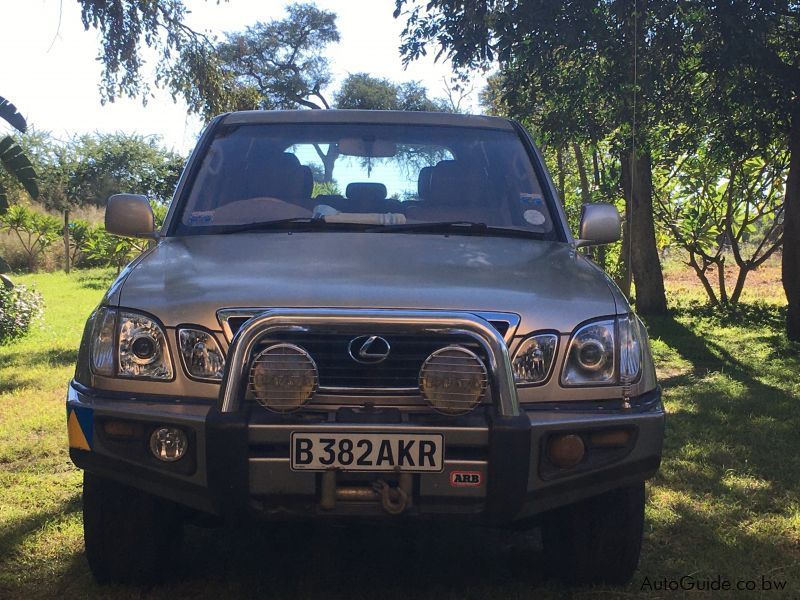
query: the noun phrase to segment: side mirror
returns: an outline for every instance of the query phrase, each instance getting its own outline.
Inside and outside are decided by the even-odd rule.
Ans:
[[[582,208],[579,230],[579,237],[576,241],[576,247],[607,244],[618,241],[621,236],[621,221],[619,213],[615,206],[611,204],[600,203],[596,204],[585,204]]]
[[[153,212],[149,202],[145,196],[132,194],[115,194],[108,199],[105,215],[105,227],[108,232],[120,236],[129,237],[150,238],[154,239],[158,237],[156,232]]]

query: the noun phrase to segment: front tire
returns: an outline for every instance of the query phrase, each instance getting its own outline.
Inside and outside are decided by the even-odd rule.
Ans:
[[[645,490],[643,482],[634,486],[618,489],[556,510],[544,517],[542,536],[545,555],[549,561],[551,569],[563,582],[581,584],[624,584],[630,581],[638,565],[644,525]]]
[[[160,581],[179,563],[182,537],[182,522],[177,506],[169,502],[84,471],[83,492],[83,515],[85,550],[91,572],[98,583],[108,583],[112,582],[150,584]]]

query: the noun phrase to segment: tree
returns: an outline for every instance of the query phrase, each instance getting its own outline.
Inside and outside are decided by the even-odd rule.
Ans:
[[[110,195],[122,192],[135,192],[162,203],[168,202],[174,192],[185,161],[183,157],[160,146],[158,138],[131,134],[116,133],[84,136],[74,141],[74,168],[69,177],[69,195],[81,204],[92,204],[103,207]]]
[[[677,167],[661,181],[656,196],[656,214],[672,234],[675,241],[688,255],[687,263],[700,280],[712,305],[736,304],[740,299],[748,274],[769,259],[781,245],[783,224],[783,194],[787,161],[785,147],[774,143],[763,149],[755,149],[743,156],[726,147],[717,147],[706,141],[696,153],[682,157]],[[726,269],[730,257],[736,268],[733,289],[729,292]],[[716,275],[716,283],[711,280],[711,275]]]
[[[441,112],[444,108],[444,101],[431,99],[426,88],[421,83],[413,81],[399,84],[385,78],[374,77],[366,73],[349,74],[342,83],[338,91],[334,95],[335,107],[341,109],[395,110]]]
[[[287,7],[287,17],[266,22],[258,22],[242,31],[227,34],[224,40],[216,44],[193,44],[185,46],[181,52],[181,60],[163,72],[162,79],[175,94],[184,97],[192,109],[208,117],[249,104],[248,108],[270,109],[303,107],[315,109],[331,107],[324,91],[332,79],[324,53],[327,45],[340,41],[334,13],[318,9],[313,4],[292,4]]]
[[[28,267],[30,271],[35,271],[37,260],[43,253],[58,237],[61,231],[60,221],[52,216],[32,210],[22,205],[17,204],[9,207],[0,220],[0,230],[15,234],[27,255]]]
[[[184,50],[191,47],[199,47],[211,43],[206,36],[191,29],[184,22],[187,12],[182,0],[77,0],[81,7],[81,17],[85,30],[94,29],[99,31],[102,41],[102,51],[98,59],[104,64],[100,89],[104,101],[112,101],[121,96],[142,96],[145,100],[149,93],[149,86],[140,73],[145,61],[141,54],[143,45],[154,50],[160,55],[159,70],[167,70]]]
[[[32,164],[21,147],[9,134],[0,139],[0,163],[8,174],[22,186],[33,199],[38,198],[39,192],[37,182],[37,176]],[[27,123],[23,116],[19,113],[14,105],[4,98],[0,96],[0,117],[20,133],[25,133],[27,129]],[[8,208],[9,203],[6,192],[6,188],[0,181],[0,214]]]
[[[546,2],[542,0],[484,0],[476,3],[462,0],[397,0],[395,16],[406,18],[402,51],[407,62],[427,53],[429,46],[437,46],[437,55],[449,58],[457,69],[485,66],[498,59],[505,82],[505,101],[514,116],[525,117],[558,147],[574,140],[591,145],[610,136],[621,165],[622,186],[627,200],[626,218],[638,310],[643,313],[663,313],[667,307],[656,242],[652,211],[653,155],[664,142],[685,144],[686,132],[679,125],[688,121],[697,82],[691,24],[685,22],[679,0],[626,0]]]
[[[695,19],[702,49],[701,66],[709,81],[708,103],[712,106],[709,113],[714,136],[720,143],[732,148],[748,147],[755,139],[763,146],[765,140],[782,140],[789,152],[789,166],[784,195],[782,277],[788,305],[786,330],[789,339],[800,342],[800,4],[795,0],[760,0],[756,2],[729,0],[711,3],[695,0],[687,13]]]

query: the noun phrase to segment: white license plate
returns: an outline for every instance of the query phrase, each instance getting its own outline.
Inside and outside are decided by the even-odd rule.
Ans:
[[[360,433],[338,432],[334,433],[308,432],[292,432],[291,437],[291,469],[296,470],[309,470],[322,471],[332,469],[349,471],[443,472],[444,438],[442,434],[382,433]]]

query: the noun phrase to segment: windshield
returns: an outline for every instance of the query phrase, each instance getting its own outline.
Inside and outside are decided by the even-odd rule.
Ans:
[[[515,232],[547,239],[557,239],[553,219],[523,143],[515,132],[467,127],[354,124],[325,124],[250,124],[222,126],[206,152],[181,211],[176,233],[180,235],[240,231],[286,224],[313,223],[317,226],[375,231],[392,230],[412,232],[478,224],[480,233]]]

